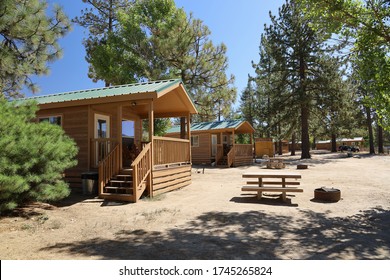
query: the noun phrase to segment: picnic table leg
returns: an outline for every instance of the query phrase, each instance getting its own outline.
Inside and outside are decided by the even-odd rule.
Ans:
[[[281,196],[283,201],[284,201],[288,200],[286,198],[286,192],[282,192],[282,195]],[[285,178],[282,178],[282,187],[285,188],[286,186],[286,182]]]
[[[258,179],[258,183],[259,187],[262,187],[263,186],[262,182],[262,178],[259,177]],[[257,198],[258,199],[260,200],[262,197],[262,191],[258,191]]]

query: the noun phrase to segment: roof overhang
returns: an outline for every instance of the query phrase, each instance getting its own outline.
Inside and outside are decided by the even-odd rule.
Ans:
[[[147,87],[138,86],[141,89],[145,88],[146,91],[131,92],[132,87],[129,87],[129,91],[126,91],[126,87],[120,88],[121,86],[117,87],[121,90],[120,94],[104,95],[93,96],[94,90],[90,90],[83,92],[83,98],[78,97],[74,99],[57,101],[49,96],[24,99],[37,100],[40,110],[59,108],[89,105],[94,105],[113,104],[117,103],[123,105],[124,107],[128,107],[142,118],[148,118],[151,104],[153,104],[154,117],[158,118],[186,116],[189,114],[196,114],[198,113],[184,86],[180,80],[172,80],[155,89],[151,90]],[[111,88],[107,88],[107,92],[112,89],[115,90],[117,88],[113,87]],[[42,100],[51,100],[48,102],[42,102]],[[103,91],[106,89],[98,89],[97,91]],[[51,95],[54,97],[57,95]]]
[[[237,128],[236,126],[235,132],[240,134],[253,133],[255,132],[255,130],[251,124],[247,121],[243,121]]]

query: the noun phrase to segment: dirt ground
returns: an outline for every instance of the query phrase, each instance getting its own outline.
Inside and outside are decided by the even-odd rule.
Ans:
[[[145,260],[160,259],[271,259],[390,259],[390,156],[371,156],[361,153],[349,158],[346,154],[318,153],[313,154],[311,160],[299,160],[299,156],[283,156],[287,163],[285,170],[273,170],[269,172],[294,172],[302,175],[301,186],[305,192],[288,195],[288,203],[283,203],[274,193],[260,200],[255,199],[255,194],[243,193],[240,188],[246,183],[241,174],[265,169],[264,164],[258,163],[248,167],[232,168],[206,168],[204,172],[194,165],[192,172],[192,185],[151,199],[145,198],[135,204],[105,202],[96,198],[75,194],[56,205],[36,204],[18,210],[11,216],[0,218],[0,259],[44,259],[83,259],[87,260],[108,259],[141,259]],[[341,200],[334,203],[319,202],[314,200],[314,189],[324,186],[341,189]],[[297,164],[308,164],[308,170],[297,170]]]

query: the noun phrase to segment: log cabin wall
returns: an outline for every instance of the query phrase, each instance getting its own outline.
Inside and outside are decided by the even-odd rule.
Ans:
[[[61,116],[62,127],[67,135],[75,141],[79,149],[78,152],[77,157],[78,165],[65,171],[65,175],[66,179],[72,187],[81,187],[81,173],[89,170],[89,142],[88,138],[89,134],[88,130],[88,106],[74,106],[76,107],[61,108],[41,110],[37,113],[37,118],[43,117],[54,116]]]
[[[198,136],[199,138],[199,146],[197,147],[193,146],[192,149],[192,163],[195,164],[203,164],[203,163],[207,164],[211,164],[212,161],[211,156],[211,138],[210,133],[194,133],[193,131],[192,136]]]

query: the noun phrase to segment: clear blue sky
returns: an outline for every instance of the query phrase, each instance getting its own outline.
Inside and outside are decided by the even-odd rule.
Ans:
[[[192,12],[194,17],[202,20],[211,30],[211,38],[214,44],[224,43],[227,47],[227,54],[229,61],[229,74],[233,74],[236,78],[235,84],[239,94],[243,91],[247,83],[248,74],[253,74],[252,61],[258,62],[259,56],[259,46],[260,36],[263,31],[264,24],[269,24],[269,11],[276,15],[278,9],[285,1],[279,0],[175,0],[177,7],[183,7],[187,13]],[[93,88],[104,86],[103,82],[94,83],[87,77],[88,65],[85,60],[85,52],[82,41],[86,34],[84,28],[74,25],[73,30],[60,40],[60,44],[63,49],[63,57],[50,65],[50,75],[34,78],[41,90],[38,95]],[[81,0],[48,0],[49,3],[57,3],[62,6],[68,17],[73,18],[79,15],[81,10],[85,7]]]

